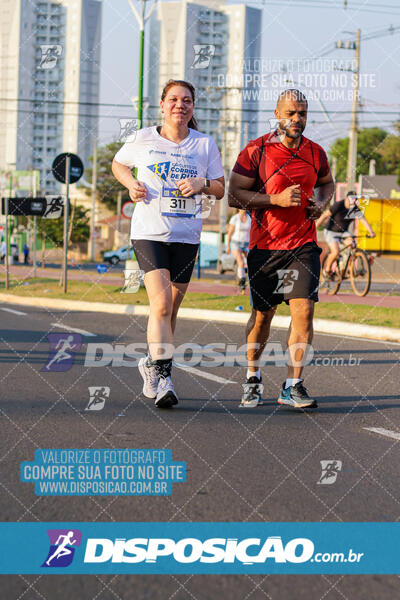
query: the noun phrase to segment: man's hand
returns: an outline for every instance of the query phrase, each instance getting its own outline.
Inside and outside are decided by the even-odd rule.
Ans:
[[[301,190],[300,185],[296,184],[288,187],[282,192],[278,194],[274,195],[271,204],[282,207],[297,207],[301,205]]]
[[[133,202],[137,202],[141,201],[146,198],[147,193],[145,185],[141,182],[134,180],[134,181],[129,188],[129,195],[131,199]]]
[[[309,219],[315,220],[319,218],[324,211],[325,209],[325,203],[318,200],[314,198],[310,198],[308,199],[309,205],[307,208],[307,215]]]

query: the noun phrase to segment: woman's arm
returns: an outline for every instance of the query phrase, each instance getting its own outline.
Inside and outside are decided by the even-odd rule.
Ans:
[[[130,197],[134,202],[141,201],[146,197],[146,189],[145,185],[134,178],[131,171],[130,167],[119,163],[114,159],[112,165],[112,171],[115,177],[122,185],[128,189]]]
[[[230,252],[230,242],[235,229],[235,227],[233,224],[229,224],[227,236],[226,245],[226,253],[229,254]]]
[[[188,178],[182,179],[177,182],[177,186],[183,195],[183,196],[188,197],[195,194],[203,193],[210,196],[214,196],[216,199],[220,199],[224,196],[225,188],[225,179],[223,176],[214,180],[210,180],[210,184],[207,188],[205,185],[207,179],[200,177]]]

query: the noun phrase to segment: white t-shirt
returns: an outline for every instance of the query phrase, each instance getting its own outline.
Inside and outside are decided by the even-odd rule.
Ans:
[[[177,189],[176,181],[188,177],[201,177],[213,180],[223,176],[223,170],[218,149],[214,141],[210,136],[191,129],[187,137],[179,144],[162,137],[155,126],[138,130],[132,139],[128,139],[114,157],[117,162],[130,167],[137,167],[137,179],[147,187],[147,199],[136,204],[131,223],[131,239],[145,239],[166,242],[180,242],[198,244],[202,225],[201,210],[197,210],[197,216],[170,216],[161,213],[165,210],[165,195],[171,197],[171,192]]]
[[[229,224],[234,226],[235,228],[234,232],[232,236],[231,241],[242,244],[245,243],[249,243],[250,237],[251,220],[250,216],[246,213],[246,220],[243,222],[241,219],[239,214],[237,213],[230,219]]]

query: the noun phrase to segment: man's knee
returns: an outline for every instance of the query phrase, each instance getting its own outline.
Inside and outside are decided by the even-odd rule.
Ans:
[[[272,307],[272,308],[266,311],[258,311],[253,308],[252,313],[250,319],[253,323],[255,327],[260,328],[265,327],[263,326],[269,325],[276,311],[276,307]]]
[[[331,247],[330,246],[329,251],[330,249],[329,254],[328,256],[332,259],[336,259],[339,255],[339,248],[335,247]]]
[[[307,299],[296,299],[296,301],[289,301],[292,323],[297,325],[295,326],[303,325],[308,328],[312,324],[314,313],[314,301]]]

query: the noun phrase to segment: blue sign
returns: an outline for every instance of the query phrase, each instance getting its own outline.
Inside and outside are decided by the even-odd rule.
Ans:
[[[242,523],[177,522],[149,523],[138,522],[50,523],[13,522],[0,524],[2,551],[0,555],[0,574],[9,574],[212,574],[400,574],[400,523],[393,523],[283,523],[250,522]]]

